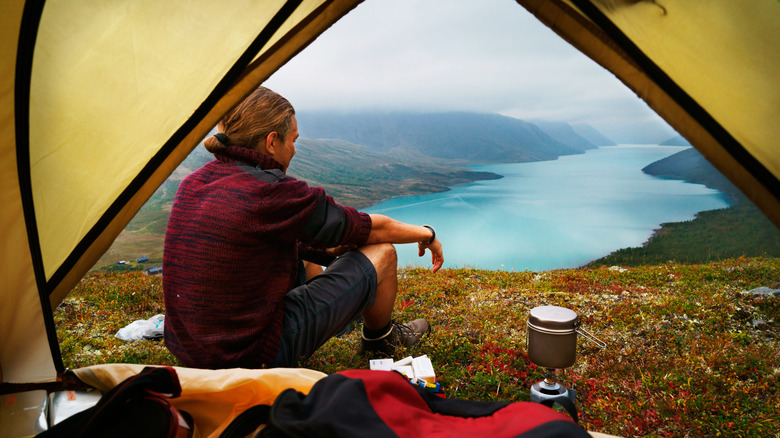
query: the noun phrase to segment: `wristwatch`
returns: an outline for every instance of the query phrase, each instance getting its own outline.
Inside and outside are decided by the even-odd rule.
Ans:
[[[435,241],[436,237],[436,233],[434,229],[434,228],[429,225],[423,225],[423,226],[431,231],[432,235],[429,241],[425,242],[421,242],[425,245],[429,245],[433,243]]]

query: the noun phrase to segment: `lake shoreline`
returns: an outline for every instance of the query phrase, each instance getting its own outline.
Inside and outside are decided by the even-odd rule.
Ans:
[[[658,228],[654,229],[650,237],[644,242],[640,246],[619,248],[604,256],[594,259],[577,268],[586,268],[598,265],[600,261],[605,260],[614,255],[623,251],[635,249],[641,249],[646,248],[654,243],[659,238],[669,233],[674,233],[673,228],[678,225],[687,222],[693,224],[695,227],[701,220],[701,214],[703,213],[721,210],[728,210],[736,208],[736,203],[724,208],[709,210],[704,210],[696,213],[693,219],[686,221],[664,222]]]
[[[429,223],[437,227],[446,248],[445,267],[471,266],[481,269],[542,271],[552,269],[577,268],[620,248],[641,245],[662,223],[693,219],[698,212],[728,206],[721,193],[699,184],[689,184],[683,181],[651,177],[640,171],[644,166],[687,148],[652,145],[621,145],[590,150],[585,153],[544,161],[472,166],[472,170],[493,172],[505,177],[495,181],[482,181],[452,187],[446,192],[398,197],[372,206],[365,212],[383,214],[407,223]],[[397,248],[400,265],[420,266],[423,262],[402,245]]]

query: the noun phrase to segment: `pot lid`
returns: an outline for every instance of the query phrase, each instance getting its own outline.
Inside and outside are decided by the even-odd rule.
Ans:
[[[528,324],[542,328],[552,330],[574,330],[577,319],[577,313],[570,309],[557,306],[542,306],[531,309]]]

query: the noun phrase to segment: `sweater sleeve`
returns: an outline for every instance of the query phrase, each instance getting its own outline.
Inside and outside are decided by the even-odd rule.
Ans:
[[[371,230],[371,217],[351,207],[340,206],[320,187],[309,187],[305,182],[289,178],[274,187],[268,198],[275,199],[263,208],[263,214],[269,223],[275,223],[280,239],[300,241],[314,248],[325,248],[348,244],[363,245],[367,240]]]
[[[315,206],[304,227],[302,241],[314,247],[333,247],[341,245],[363,245],[367,241],[371,228],[371,220],[369,215],[362,213],[351,207],[344,207],[337,204],[332,197],[325,195],[323,190],[316,199]]]
[[[368,239],[372,226],[372,221],[370,217],[367,213],[357,211],[357,210],[351,207],[342,207],[345,212],[346,224],[343,236],[339,243],[340,245],[349,244],[364,245]]]

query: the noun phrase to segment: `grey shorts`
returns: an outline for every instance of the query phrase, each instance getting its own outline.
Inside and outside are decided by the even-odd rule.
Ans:
[[[280,350],[272,366],[277,367],[296,367],[299,361],[308,358],[324,343],[361,315],[364,309],[373,305],[376,299],[377,275],[375,268],[366,256],[357,250],[353,250],[346,253],[334,261],[320,274],[303,284],[289,291],[284,298],[284,317]]]

